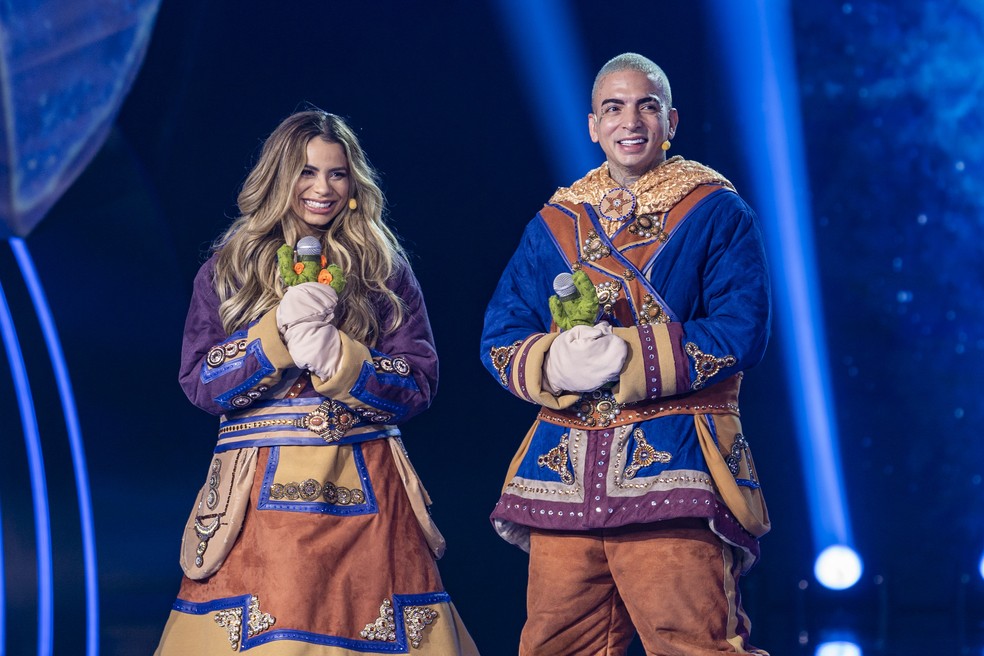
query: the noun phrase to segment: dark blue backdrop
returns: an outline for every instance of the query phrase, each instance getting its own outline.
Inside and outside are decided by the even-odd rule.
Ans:
[[[483,307],[524,226],[557,185],[541,137],[545,117],[533,111],[496,13],[488,3],[192,2],[164,1],[144,65],[103,150],[27,240],[42,273],[76,387],[89,463],[98,541],[103,654],[147,654],[155,645],[180,579],[177,555],[181,529],[208,462],[216,421],[188,404],[175,382],[180,338],[191,282],[207,246],[235,214],[235,197],[266,133],[304,101],[350,118],[383,178],[393,224],[406,243],[425,291],[442,361],[440,393],[432,410],[405,425],[405,444],[436,503],[432,511],[450,543],[441,571],[464,619],[486,654],[512,654],[524,616],[525,555],[496,538],[487,520],[507,465],[535,410],[503,393],[477,362]],[[794,3],[793,12],[817,249],[848,498],[865,573],[856,589],[837,595],[819,592],[812,578],[812,551],[798,457],[778,343],[761,366],[748,372],[743,391],[743,422],[755,436],[756,456],[775,525],[744,588],[757,642],[779,654],[793,654],[821,610],[875,635],[875,653],[907,654],[890,637],[914,626],[949,641],[942,654],[974,644],[981,623],[981,581],[975,570],[984,545],[981,490],[982,288],[984,273],[981,196],[984,11],[971,2]],[[640,51],[665,66],[681,119],[673,151],[724,171],[742,192],[750,188],[719,53],[708,25],[715,3],[595,2],[567,2],[575,20],[568,38],[579,44],[592,71],[619,51]],[[33,539],[25,458],[9,379],[0,375],[0,403],[7,456],[0,464],[9,653],[31,653],[34,644]],[[58,595],[56,612],[58,653],[82,653],[84,640],[77,512],[55,394],[37,394],[52,503]],[[26,298],[8,250],[2,248],[0,267],[30,363],[44,357]],[[44,367],[31,367],[35,389],[54,388]]]

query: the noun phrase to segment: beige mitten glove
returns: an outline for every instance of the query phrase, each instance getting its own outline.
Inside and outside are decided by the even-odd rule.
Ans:
[[[563,332],[552,343],[545,356],[543,367],[543,388],[555,395],[565,392],[585,392],[592,391],[613,380],[617,380],[628,354],[628,344],[613,333],[610,325],[606,322],[601,322],[593,326],[579,325]]]
[[[332,287],[319,283],[310,282],[288,287],[277,309],[277,325],[289,352],[296,365],[317,375],[326,380],[336,373],[341,355],[341,343],[337,329],[331,322],[334,318],[334,310],[337,303],[337,294]]]

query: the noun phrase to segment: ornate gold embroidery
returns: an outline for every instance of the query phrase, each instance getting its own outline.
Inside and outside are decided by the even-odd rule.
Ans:
[[[209,540],[213,537],[221,522],[221,515],[217,514],[196,515],[194,521],[194,529],[199,541],[196,551],[195,563],[197,567],[202,567],[204,562],[203,556],[207,549]],[[221,462],[220,458],[215,458],[211,466],[208,478],[209,490],[205,499],[205,505],[210,510],[215,510],[219,500],[218,488],[221,478]],[[204,523],[204,519],[212,519],[208,524]]]
[[[572,407],[578,418],[587,426],[592,428],[597,427],[603,428],[610,425],[621,411],[621,405],[615,401],[613,396],[609,390],[597,390],[593,392],[584,394]]]
[[[651,294],[646,294],[643,298],[642,306],[638,316],[638,323],[643,325],[668,323],[670,320],[660,305]]]
[[[437,619],[438,614],[435,610],[422,606],[408,606],[403,609],[404,624],[408,640],[412,647],[419,648],[423,638],[423,631]],[[394,612],[390,600],[385,599],[380,607],[380,616],[373,623],[367,624],[360,634],[364,639],[373,641],[396,642],[396,626],[394,618]]]
[[[492,347],[490,351],[491,360],[499,375],[500,382],[504,387],[508,385],[508,381],[506,371],[512,357],[515,353],[522,340],[518,340],[511,345],[503,347]]]
[[[300,418],[286,418],[268,419],[230,423],[220,428],[218,432],[220,436],[231,432],[278,426],[290,426],[307,429],[317,434],[329,443],[337,441],[357,422],[356,417],[346,408],[338,402],[332,399],[325,399],[317,408]],[[257,391],[266,391],[264,386]]]
[[[327,482],[322,485],[318,480],[308,479],[302,482],[274,483],[270,486],[269,495],[272,500],[301,500],[311,502],[322,498],[331,505],[359,505],[366,502],[364,490],[357,488],[346,488]]]
[[[647,442],[642,429],[636,428],[633,432],[633,436],[636,441],[636,446],[633,452],[631,464],[626,467],[624,474],[625,478],[629,479],[634,478],[637,472],[641,469],[655,463],[669,463],[672,459],[672,454],[665,451],[658,451]]]
[[[658,227],[655,215],[649,214],[638,216],[634,222],[628,228],[629,232],[639,237],[648,239],[655,236],[657,240],[663,243],[667,242],[668,236],[664,229],[667,216],[667,213],[663,213],[660,217]]]
[[[614,310],[614,306],[618,299],[622,288],[621,282],[614,280],[600,283],[595,286],[598,298],[602,311],[608,314],[612,314]]]
[[[300,426],[318,434],[327,443],[338,441],[356,422],[355,416],[342,405],[333,399],[326,399],[318,407],[300,420]]]
[[[731,448],[730,454],[725,457],[725,461],[732,475],[737,477],[739,474],[741,461],[743,456],[745,457],[749,474],[749,480],[756,482],[753,466],[751,458],[748,454],[749,450],[749,445],[746,439],[742,433],[737,433]]]
[[[692,342],[688,342],[685,346],[686,353],[694,359],[694,366],[697,377],[691,386],[693,390],[698,390],[703,388],[707,380],[719,372],[722,368],[734,366],[738,361],[733,355],[727,355],[719,358],[712,355],[703,353],[696,344]]]
[[[611,251],[602,241],[596,230],[589,231],[583,242],[582,252],[583,258],[589,261],[595,261],[601,259],[610,255]]]
[[[537,462],[539,466],[546,467],[559,475],[561,479],[565,484],[570,485],[574,483],[574,477],[568,468],[568,462],[569,434],[566,433],[561,436],[559,444],[547,453],[539,456]]]
[[[233,651],[239,651],[242,634],[243,609],[239,607],[215,612],[214,621],[228,632],[230,645]],[[247,627],[247,638],[252,637],[267,630],[275,624],[276,618],[268,613],[264,613],[259,610],[259,598],[251,595],[248,606]]]
[[[675,155],[641,177],[628,188],[637,199],[635,214],[660,214],[667,212],[695,188],[703,184],[717,184],[733,190],[734,186],[718,172],[697,162],[687,160]],[[565,202],[588,203],[597,207],[607,192],[618,185],[610,176],[608,166],[606,162],[569,187],[559,188],[550,199],[551,203]]]
[[[411,646],[415,648],[419,648],[423,638],[423,633],[426,627],[434,623],[438,616],[437,611],[423,606],[409,606],[404,608],[404,619],[407,636]]]

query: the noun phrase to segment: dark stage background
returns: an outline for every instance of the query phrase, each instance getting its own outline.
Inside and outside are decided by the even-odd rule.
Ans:
[[[440,566],[448,589],[484,654],[514,654],[524,616],[526,555],[497,538],[487,520],[511,457],[536,412],[504,392],[478,363],[483,308],[525,225],[562,180],[553,173],[542,122],[524,86],[499,12],[487,2],[232,2],[164,0],[142,68],[102,151],[26,240],[38,263],[75,383],[92,487],[98,554],[102,653],[129,656],[153,651],[181,578],[177,560],[181,530],[209,462],[217,421],[188,404],[176,382],[182,324],[194,275],[211,241],[235,214],[235,196],[267,133],[305,101],[349,118],[382,178],[394,226],[408,248],[426,296],[441,358],[441,389],[431,410],[403,426],[406,446],[435,503],[432,511],[450,546]],[[982,447],[982,208],[984,11],[977,2],[866,2],[791,3],[818,261],[848,502],[858,548],[867,565],[859,585],[840,594],[821,590],[812,575],[813,552],[799,456],[777,333],[765,362],[745,375],[742,419],[754,446],[775,529],[763,541],[763,560],[743,583],[755,641],[777,656],[810,653],[821,637],[856,629],[868,654],[981,654]],[[574,20],[567,38],[581,46],[589,74],[617,52],[639,51],[663,65],[670,78],[681,124],[672,151],[722,170],[754,205],[735,109],[710,21],[716,2],[575,2],[566,3]],[[33,529],[24,451],[10,379],[0,375],[0,409],[6,456],[0,464],[8,653],[35,653],[36,619]],[[56,653],[84,654],[84,607],[76,499],[56,394],[36,391],[52,507],[56,578]],[[0,269],[37,390],[53,390],[40,337],[8,247],[2,246]]]

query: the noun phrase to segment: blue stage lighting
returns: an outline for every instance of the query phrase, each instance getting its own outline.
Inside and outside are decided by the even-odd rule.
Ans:
[[[543,148],[552,155],[549,159],[554,168],[555,185],[569,184],[597,165],[597,150],[587,138],[587,116],[590,110],[590,99],[586,91],[593,81],[586,72],[585,56],[578,46],[578,41],[570,36],[575,33],[569,7],[563,0],[498,0],[495,4],[500,13],[518,74],[523,77],[530,98],[540,117],[537,124],[544,137]]]
[[[35,266],[25,243],[21,238],[11,237],[9,241],[32,300],[46,344],[63,408],[76,483],[82,539],[82,550],[86,595],[87,641],[86,656],[96,656],[99,652],[99,623],[98,578],[90,488],[80,425],[71,382],[57,330]]]
[[[812,236],[808,178],[806,174],[788,3],[782,0],[759,0],[751,3],[718,3],[714,16],[736,102],[736,108],[749,163],[756,207],[763,220],[773,273],[779,334],[786,359],[791,400],[795,417],[815,551],[820,552],[836,544],[848,549],[853,542],[841,468],[835,409],[831,400],[825,335]]]
[[[853,642],[843,641],[833,641],[819,644],[815,652],[815,656],[863,656],[863,651],[859,645]]]
[[[53,654],[53,600],[52,551],[49,508],[45,472],[35,409],[29,381],[13,319],[3,289],[0,284],[0,331],[6,351],[15,389],[23,433],[25,438],[34,513],[37,562],[38,620],[37,653],[41,656]]]
[[[984,554],[982,554],[978,567],[979,568],[979,572],[982,578],[984,578]]]
[[[859,580],[863,570],[863,565],[859,556],[852,548],[841,545],[833,545],[824,549],[816,559],[814,567],[814,573],[818,581],[827,588],[835,590],[847,589],[855,584]]]

